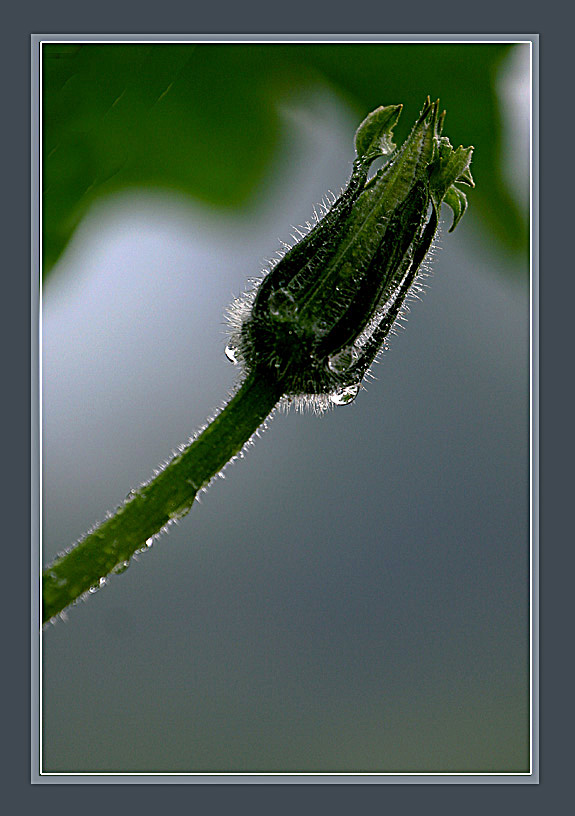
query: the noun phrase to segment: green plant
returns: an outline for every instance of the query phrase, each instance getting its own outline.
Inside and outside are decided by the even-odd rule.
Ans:
[[[320,409],[351,402],[360,390],[362,381],[400,313],[407,296],[417,288],[417,278],[437,230],[441,203],[446,202],[454,212],[453,230],[467,208],[466,196],[455,184],[474,185],[469,169],[473,148],[453,148],[442,132],[445,113],[428,99],[406,142],[397,151],[391,137],[402,108],[398,105],[377,108],[362,122],[355,135],[356,158],[349,184],[296,245],[289,250],[252,291],[236,301],[229,310],[231,327],[228,357],[243,367],[245,378],[234,396],[220,413],[148,483],[133,491],[116,512],[87,534],[43,572],[43,620],[49,620],[78,598],[102,584],[110,573],[123,571],[134,554],[150,545],[154,537],[191,509],[196,496],[242,448],[278,403],[312,404]],[[375,160],[385,157],[388,161],[369,179],[369,172]]]

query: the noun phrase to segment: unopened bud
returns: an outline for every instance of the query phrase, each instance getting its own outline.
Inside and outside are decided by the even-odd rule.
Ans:
[[[356,157],[349,183],[324,217],[272,268],[254,292],[237,301],[230,310],[232,326],[231,346],[248,374],[257,369],[262,376],[278,380],[288,398],[322,397],[339,405],[349,401],[357,394],[360,384],[385,340],[415,280],[436,233],[441,203],[446,202],[454,212],[453,230],[467,207],[466,195],[454,185],[460,183],[473,186],[470,165],[473,148],[454,148],[441,134],[445,112],[439,115],[439,102],[431,103],[428,98],[419,118],[401,149],[395,150],[391,135],[401,112],[401,105],[376,108],[362,123],[355,134]],[[386,164],[368,181],[368,172],[375,158],[390,155]]]

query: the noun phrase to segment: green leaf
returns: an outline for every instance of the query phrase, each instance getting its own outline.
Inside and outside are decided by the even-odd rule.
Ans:
[[[43,225],[45,270],[52,268],[84,215],[95,200],[124,189],[148,187],[175,190],[218,206],[235,207],[244,204],[271,164],[277,133],[277,118],[270,100],[260,94],[261,84],[255,64],[243,66],[240,51],[215,46],[165,45],[83,45],[65,58],[45,45],[44,68],[44,184]]]

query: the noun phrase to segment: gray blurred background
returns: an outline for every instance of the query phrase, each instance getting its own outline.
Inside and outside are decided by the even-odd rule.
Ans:
[[[55,772],[525,772],[529,770],[529,296],[524,258],[502,250],[475,217],[471,190],[470,209],[454,234],[447,234],[448,214],[434,255],[427,293],[412,304],[408,322],[374,370],[375,378],[353,403],[320,416],[278,413],[245,458],[231,465],[183,521],[109,584],[43,632],[43,770]],[[328,86],[278,102],[282,126],[278,162],[250,206],[234,216],[161,192],[118,194],[91,208],[43,291],[43,562],[47,562],[113,508],[226,400],[239,374],[225,358],[224,309],[291,233],[290,224],[303,224],[328,188],[337,192],[350,173],[357,116]],[[521,47],[504,64],[498,82],[506,104],[504,124],[509,190],[525,204],[529,141],[529,73]]]

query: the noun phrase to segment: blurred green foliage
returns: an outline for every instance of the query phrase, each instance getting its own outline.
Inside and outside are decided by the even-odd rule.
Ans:
[[[527,219],[505,186],[501,162],[501,119],[496,91],[497,72],[511,45],[497,44],[70,44],[43,44],[43,246],[45,275],[54,266],[88,208],[98,197],[130,187],[158,187],[176,190],[221,207],[238,207],[246,203],[276,160],[280,125],[276,101],[295,91],[326,83],[357,111],[358,123],[373,107],[403,102],[406,111],[396,131],[399,144],[428,94],[446,108],[452,144],[474,145],[473,173],[476,183],[471,202],[493,236],[510,251],[526,249]],[[350,132],[350,158],[354,143]]]

